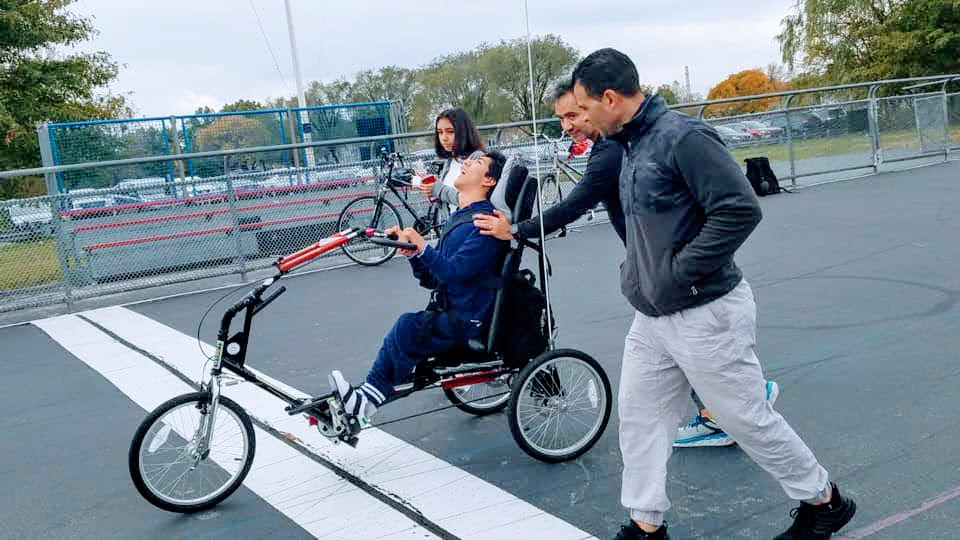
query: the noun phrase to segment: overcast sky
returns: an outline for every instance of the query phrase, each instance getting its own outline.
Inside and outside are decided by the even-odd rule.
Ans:
[[[112,91],[126,94],[140,117],[191,113],[200,106],[218,107],[241,98],[261,100],[296,93],[283,0],[80,0],[68,9],[91,18],[100,35],[80,49],[106,51],[123,66]],[[684,65],[689,66],[692,90],[704,94],[728,74],[780,60],[776,39],[780,21],[789,11],[794,0],[728,0],[721,2],[646,0],[529,0],[531,34],[556,34],[583,54],[608,45],[627,53],[638,66],[641,82],[655,85],[683,80]],[[442,54],[472,49],[480,43],[525,36],[523,0],[454,1],[430,0],[291,0],[303,79],[328,81],[387,64],[415,68]],[[263,26],[267,41],[259,28],[254,6]],[[267,40],[276,58],[274,63]]]

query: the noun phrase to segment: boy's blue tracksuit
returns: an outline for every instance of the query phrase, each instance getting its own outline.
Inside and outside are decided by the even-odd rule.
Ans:
[[[480,201],[457,211],[449,219],[436,249],[428,245],[419,256],[410,259],[414,275],[424,287],[436,291],[435,298],[443,309],[437,312],[432,304],[427,310],[402,314],[386,337],[375,362],[367,376],[366,382],[376,388],[383,396],[370,396],[378,406],[392,397],[395,385],[406,383],[417,363],[450,349],[470,339],[481,338],[487,330],[496,292],[492,285],[499,274],[509,243],[479,233],[469,217],[477,213],[492,213],[495,207],[488,201]]]

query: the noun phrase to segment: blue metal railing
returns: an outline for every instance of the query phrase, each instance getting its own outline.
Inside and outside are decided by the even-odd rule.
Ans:
[[[279,108],[169,116],[51,123],[47,126],[54,165],[148,156],[161,152],[167,155],[248,146],[281,145],[304,140],[304,126],[298,119],[302,111],[309,120],[308,130],[315,141],[398,133],[399,126],[393,125],[391,112],[392,102],[380,101],[316,106],[301,108]],[[170,162],[160,171],[144,166],[131,166],[118,170],[87,176],[82,173],[57,173],[57,188],[59,192],[84,187],[107,187],[124,178],[164,176],[171,182],[179,175],[174,163]],[[225,174],[228,164],[232,169],[238,162],[245,166],[259,166],[252,160],[239,160],[226,164],[211,159],[198,161],[187,159],[181,176],[201,177]],[[284,150],[273,156],[259,156],[267,164],[293,165],[292,150]],[[361,145],[351,145],[340,150],[348,160],[359,160],[371,151]],[[232,121],[223,126],[213,125],[219,118],[249,118],[251,123]],[[176,147],[172,143],[171,131],[179,127]],[[197,136],[208,130],[202,137],[208,143],[199,145]],[[287,121],[296,123],[292,131]],[[307,155],[301,153],[301,164]],[[84,136],[87,129],[91,136]]]

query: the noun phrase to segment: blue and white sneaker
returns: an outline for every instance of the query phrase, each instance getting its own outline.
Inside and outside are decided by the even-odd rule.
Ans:
[[[359,427],[365,427],[370,425],[370,419],[384,401],[382,393],[370,384],[365,383],[358,387],[352,387],[339,370],[333,370],[328,377],[331,388],[336,394],[348,418],[353,418],[359,423]]]
[[[766,394],[766,398],[768,402],[770,402],[771,407],[774,406],[777,399],[779,395],[779,385],[775,381],[769,380],[765,383]]]
[[[673,446],[676,448],[695,447],[728,446],[736,443],[716,422],[698,415],[690,422],[678,428],[678,434]],[[765,384],[766,399],[773,407],[779,395],[779,385],[774,381],[767,380]]]
[[[734,440],[726,433],[722,429],[719,425],[712,421],[699,415],[697,415],[692,421],[685,425],[678,428],[678,435],[676,440],[673,445],[676,448],[698,447],[721,446],[728,446],[734,444]]]

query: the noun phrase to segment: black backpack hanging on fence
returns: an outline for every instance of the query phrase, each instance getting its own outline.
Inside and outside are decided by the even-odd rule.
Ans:
[[[747,168],[746,175],[751,185],[758,196],[764,196],[779,193],[784,190],[781,188],[778,180],[771,168],[767,157],[746,158],[745,161]]]

